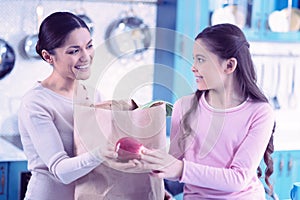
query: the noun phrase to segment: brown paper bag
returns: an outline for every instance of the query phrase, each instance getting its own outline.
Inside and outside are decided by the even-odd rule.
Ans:
[[[74,132],[75,154],[80,154],[92,150],[97,147],[107,145],[108,143],[115,144],[117,140],[122,137],[129,136],[136,138],[147,148],[166,149],[166,107],[165,103],[157,104],[149,108],[138,108],[134,101],[111,101],[92,106],[75,105],[74,111]],[[163,180],[152,177],[147,173],[130,173],[113,169],[103,164],[101,165],[85,176],[76,181],[75,196],[75,200],[119,200],[159,200],[164,198],[164,191]]]

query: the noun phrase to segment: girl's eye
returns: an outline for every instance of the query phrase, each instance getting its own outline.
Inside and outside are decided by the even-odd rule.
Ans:
[[[197,58],[197,59],[199,63],[203,63],[204,61],[205,60],[201,58]]]

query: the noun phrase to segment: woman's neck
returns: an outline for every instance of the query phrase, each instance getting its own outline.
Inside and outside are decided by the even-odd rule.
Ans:
[[[78,84],[76,80],[72,79],[67,79],[57,75],[54,73],[52,73],[49,77],[42,81],[41,84],[45,87],[59,94],[69,98],[73,98],[74,92],[77,85]]]

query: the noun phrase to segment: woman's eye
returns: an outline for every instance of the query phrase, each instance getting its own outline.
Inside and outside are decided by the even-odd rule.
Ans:
[[[80,51],[77,49],[75,49],[70,51],[67,53],[71,54],[75,54]]]
[[[87,47],[87,49],[89,49],[93,47],[93,44],[89,44]]]

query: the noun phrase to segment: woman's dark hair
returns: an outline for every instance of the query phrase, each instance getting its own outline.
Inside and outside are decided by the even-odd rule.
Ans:
[[[48,51],[50,54],[54,54],[54,49],[59,47],[63,45],[69,33],[78,28],[86,28],[89,32],[89,29],[85,22],[76,15],[69,12],[55,12],[45,18],[41,24],[39,31],[38,37],[38,41],[36,47],[36,52],[44,59],[41,53],[43,49]]]
[[[262,92],[257,85],[257,79],[255,70],[254,66],[249,49],[249,44],[246,39],[243,33],[237,26],[230,24],[220,24],[212,26],[206,28],[196,36],[195,40],[200,39],[208,50],[216,55],[221,59],[228,59],[233,57],[237,59],[237,65],[235,73],[235,76],[237,80],[239,89],[245,99],[248,98],[255,102],[268,102],[267,98]],[[191,108],[185,113],[182,120],[183,130],[183,135],[180,142],[181,142],[190,135],[193,134],[193,130],[189,125],[189,116],[197,109],[200,98],[204,92],[204,91],[197,90],[193,99]],[[273,140],[273,134],[275,130],[275,122],[274,124],[273,131],[264,155],[264,160],[266,165],[265,176],[265,181],[272,192],[273,188],[269,180],[269,178],[273,172],[273,161],[271,155],[274,151]],[[258,177],[260,178],[262,175],[260,167],[258,165]],[[182,147],[182,143],[178,144]]]

